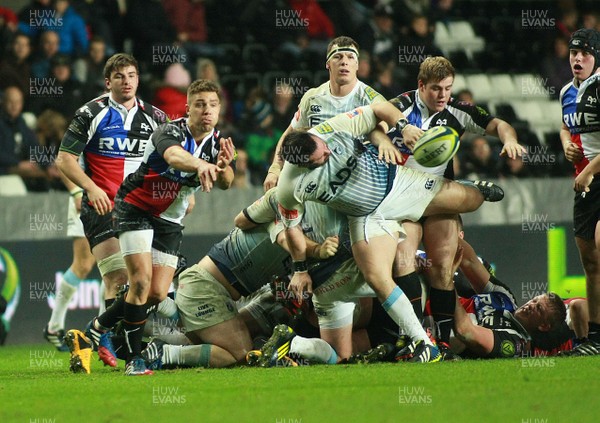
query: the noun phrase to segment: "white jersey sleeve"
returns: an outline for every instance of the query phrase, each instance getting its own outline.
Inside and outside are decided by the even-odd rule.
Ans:
[[[378,121],[371,107],[369,106],[363,106],[355,109],[346,113],[339,114],[336,116],[309,130],[309,132],[317,136],[326,142],[330,139],[332,135],[344,132],[348,134],[353,138],[365,136],[375,129]]]
[[[306,172],[306,170],[295,165],[285,162],[277,185],[278,211],[285,227],[292,227],[296,226],[301,222],[304,211],[304,207],[301,201],[296,197],[295,192]]]

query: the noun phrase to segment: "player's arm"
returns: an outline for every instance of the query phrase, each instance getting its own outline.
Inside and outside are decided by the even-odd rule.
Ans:
[[[240,211],[234,219],[235,226],[242,230],[250,229],[264,223],[273,222],[277,216],[276,207],[277,209],[276,188],[271,188],[261,197],[249,206]]]
[[[283,133],[277,143],[275,150],[273,161],[270,167],[269,167],[267,175],[264,181],[263,186],[265,192],[272,188],[276,186],[284,163],[283,159],[280,156],[281,147],[284,139],[289,133],[293,131],[291,124]]]
[[[103,215],[111,211],[112,207],[111,202],[106,193],[91,180],[78,163],[79,157],[83,151],[90,136],[90,119],[84,112],[88,109],[84,107],[77,112],[64,135],[61,144],[55,163],[59,170],[71,181],[78,186],[86,191],[89,200],[92,206],[98,214]]]
[[[474,324],[469,317],[457,298],[454,316],[455,323],[455,336],[471,351],[480,356],[486,356],[493,351],[494,344],[494,335],[492,330]]]
[[[174,145],[167,148],[164,152],[163,157],[169,166],[170,166],[177,170],[184,172],[196,172],[202,185],[202,191],[206,192],[210,192],[217,177],[218,173],[224,171],[216,165],[209,163],[206,161],[195,157],[181,147],[181,145]]]
[[[580,162],[584,157],[583,151],[575,144],[572,141],[570,132],[565,124],[563,122],[560,132],[560,138],[561,144],[566,158],[570,163],[576,164]]]
[[[327,237],[321,244],[312,240],[304,235],[306,244],[306,254],[307,258],[311,258],[319,260],[324,260],[333,256],[336,254],[339,246],[339,237],[337,236]],[[285,234],[285,230],[283,230],[277,234],[277,243],[290,254],[290,249]]]
[[[63,172],[59,170],[59,176],[61,180],[67,189],[68,193],[74,198],[75,206],[78,213],[81,209],[81,203],[84,190],[78,186],[65,176]]]
[[[500,154],[501,156],[506,155],[513,160],[518,156],[522,156],[526,151],[525,147],[519,145],[515,129],[507,122],[499,118],[495,117],[488,124],[485,129],[486,134],[498,137],[503,144],[503,147]]]
[[[476,293],[480,293],[484,292],[484,289],[490,279],[490,274],[483,264],[482,264],[471,245],[463,239],[459,239],[459,247],[462,248],[462,259],[459,267],[469,281]]]
[[[294,196],[295,185],[297,181],[293,174],[292,167],[286,165],[277,186],[278,212],[285,228],[285,234],[286,240],[293,263],[294,274],[288,288],[296,297],[301,304],[304,292],[312,293],[312,280],[308,272],[307,261],[307,248],[306,239],[301,228],[300,223],[304,212],[304,208],[300,201]]]
[[[231,138],[221,138],[220,143],[220,149],[217,158],[216,166],[223,171],[218,173],[216,182],[218,187],[223,190],[229,189],[234,179],[234,169],[230,166],[235,157],[235,149]]]

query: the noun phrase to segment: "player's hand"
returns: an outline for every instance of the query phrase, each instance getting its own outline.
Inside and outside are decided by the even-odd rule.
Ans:
[[[235,149],[231,138],[220,138],[220,149],[217,158],[217,166],[222,169],[226,169],[235,158]]]
[[[87,191],[88,198],[92,206],[99,215],[104,215],[108,213],[112,210],[112,205],[106,193],[102,189],[95,185],[92,189]]]
[[[569,142],[564,149],[565,156],[568,161],[575,164],[580,162],[584,157],[582,150],[575,144],[570,142]]]
[[[526,148],[518,144],[516,140],[510,141],[505,142],[500,153],[500,156],[507,156],[511,159],[516,159],[518,155],[520,158],[527,152]]]
[[[316,249],[314,256],[319,259],[323,260],[333,256],[337,253],[339,244],[339,236],[332,236],[325,239],[323,243],[319,244]]]
[[[424,133],[424,131],[416,126],[409,124],[404,129],[402,132],[403,142],[411,151],[414,150],[415,145],[418,140]]]
[[[276,173],[269,172],[266,177],[263,183],[263,187],[265,192],[266,192],[270,189],[276,186],[279,178],[279,175],[275,174]]]
[[[201,187],[203,192],[210,192],[213,186],[215,181],[217,180],[218,174],[224,171],[224,169],[216,165],[207,162],[203,160],[200,160],[200,164],[197,169],[197,174],[199,179],[201,183]]]
[[[312,295],[312,280],[308,272],[295,272],[287,289],[297,298],[299,304],[301,305],[303,301],[305,295]]]
[[[589,192],[590,190],[589,186],[594,178],[595,177],[584,169],[575,179],[574,184],[574,190],[577,192]]]
[[[378,159],[387,163],[398,164],[402,163],[402,156],[400,152],[386,135],[385,139],[382,139],[378,147]]]

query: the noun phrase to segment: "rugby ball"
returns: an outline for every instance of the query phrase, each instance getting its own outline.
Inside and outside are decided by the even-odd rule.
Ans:
[[[426,131],[417,141],[413,151],[413,155],[416,161],[421,165],[425,167],[434,167],[445,164],[450,161],[457,151],[460,144],[460,140],[458,134],[453,128],[446,126],[436,126]]]

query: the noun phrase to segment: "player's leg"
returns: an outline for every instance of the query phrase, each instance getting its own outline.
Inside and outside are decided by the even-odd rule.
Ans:
[[[420,321],[423,317],[421,300],[422,292],[420,280],[417,274],[416,255],[417,250],[422,237],[422,227],[419,222],[403,221],[402,226],[406,234],[406,238],[401,242],[398,243],[396,254],[393,267],[393,277],[394,281],[406,295],[409,299],[412,305],[416,315]]]
[[[588,333],[588,338],[595,342],[600,343],[600,252],[594,240],[584,239],[580,237],[575,237],[576,242],[586,278],[586,289],[588,301],[589,324]],[[598,228],[596,230],[596,237],[600,236]]]
[[[119,243],[126,264],[130,286],[125,299],[124,310],[123,327],[127,348],[127,356],[126,375],[138,375],[149,374],[141,357],[143,331],[147,317],[147,301],[152,279],[152,256],[151,249],[153,234],[153,229],[123,231],[119,235]]]
[[[589,329],[588,322],[590,321],[587,300],[585,299],[575,299],[569,302],[568,307],[569,318],[568,319],[569,326],[573,329],[577,338],[580,339],[587,338]]]
[[[414,341],[421,340],[427,345],[432,344],[416,316],[408,298],[394,282],[392,278],[391,271],[396,251],[398,235],[397,231],[393,236],[386,234],[373,237],[367,241],[363,239],[353,244],[353,254],[357,264],[368,284],[372,287],[387,313]]]
[[[64,272],[62,280],[57,290],[55,305],[49,321],[44,333],[46,339],[61,351],[69,351],[63,340],[66,314],[69,303],[76,291],[78,286],[88,275],[96,262],[90,250],[89,243],[85,237],[77,237],[73,239],[73,261],[68,270]]]
[[[438,339],[448,344],[450,339],[450,335],[453,325],[456,297],[453,280],[454,269],[453,265],[458,243],[458,221],[456,215],[435,215],[427,218],[424,223],[424,235],[423,240],[427,257],[431,264],[428,268],[426,274],[430,284],[430,300],[432,315],[438,327]]]
[[[246,354],[253,347],[249,332],[243,320],[238,313],[235,303],[224,286],[207,270],[197,264],[182,272],[179,279],[180,286],[175,299],[183,326],[187,329],[186,336],[200,348],[189,348],[184,350],[170,347],[165,351],[164,362],[177,365],[185,364],[208,367],[225,367],[245,360]],[[191,355],[185,356],[186,351]]]
[[[460,214],[475,211],[481,206],[484,201],[484,195],[478,189],[452,181],[446,180],[441,180],[442,185],[440,189],[433,198],[424,211],[423,216],[429,216],[437,214]]]

